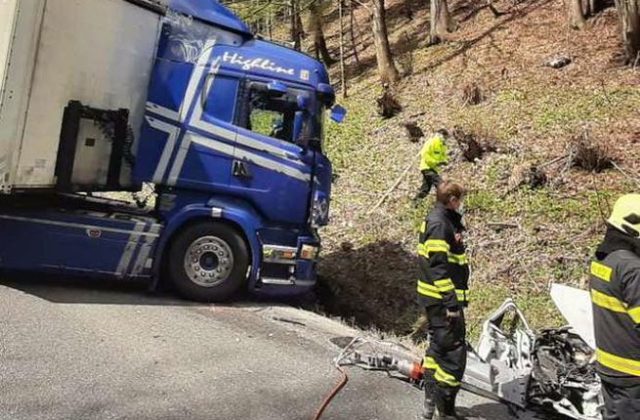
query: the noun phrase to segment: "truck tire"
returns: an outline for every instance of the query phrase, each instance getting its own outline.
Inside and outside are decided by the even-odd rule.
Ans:
[[[187,299],[204,302],[220,302],[228,299],[242,288],[245,284],[249,262],[249,254],[244,240],[233,228],[227,225],[218,223],[203,222],[188,227],[178,234],[169,249],[168,262],[168,269],[170,280],[179,293]]]

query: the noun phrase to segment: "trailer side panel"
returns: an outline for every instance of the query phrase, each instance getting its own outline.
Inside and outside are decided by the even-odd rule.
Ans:
[[[0,2],[0,71],[2,76],[0,94],[0,193],[9,193],[14,183],[16,170],[27,108],[36,52],[40,34],[39,30],[44,8],[44,0],[5,0]]]

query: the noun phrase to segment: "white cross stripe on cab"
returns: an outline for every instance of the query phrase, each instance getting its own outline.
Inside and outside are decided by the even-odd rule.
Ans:
[[[310,175],[302,172],[295,168],[280,164],[277,162],[259,155],[240,149],[235,149],[235,156],[245,161],[251,162],[257,165],[282,174],[307,182],[310,180]],[[188,133],[191,142],[198,145],[227,154],[233,154],[234,150],[233,146],[224,143],[213,139],[207,138],[194,134]]]
[[[175,185],[183,167],[189,149],[194,138],[205,139],[190,132],[188,127],[193,127],[231,142],[237,142],[252,149],[269,153],[277,157],[286,159],[290,163],[300,166],[305,165],[298,157],[284,151],[276,146],[263,143],[242,135],[238,135],[233,131],[210,123],[202,119],[203,113],[203,107],[196,94],[200,83],[205,74],[206,68],[211,76],[210,85],[213,85],[222,60],[219,56],[209,64],[215,44],[215,39],[207,41],[191,75],[180,110],[175,111],[151,102],[146,103],[146,109],[149,114],[160,116],[170,121],[174,124],[164,122],[147,115],[146,120],[152,128],[167,133],[168,138],[157,166],[152,177],[153,182],[162,183],[168,171],[167,185]],[[239,152],[241,158],[266,168],[306,182],[310,181],[311,175],[299,169],[284,165],[278,162],[248,151]],[[233,157],[233,147],[222,142],[212,140],[205,142],[199,140],[198,144]],[[180,137],[182,124],[186,121],[192,109],[193,109],[183,136],[177,144]],[[175,152],[175,158],[169,170],[169,162]]]
[[[178,127],[150,117],[146,117],[147,121],[152,128],[168,133],[168,138],[155,171],[152,178],[152,182],[158,184],[162,183],[167,167],[175,146],[176,141],[180,131]]]

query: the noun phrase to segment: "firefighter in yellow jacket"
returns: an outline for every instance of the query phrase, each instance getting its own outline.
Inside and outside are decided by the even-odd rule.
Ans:
[[[468,291],[469,269],[463,238],[465,227],[462,221],[464,190],[460,185],[443,181],[436,190],[437,203],[421,226],[418,250],[421,275],[417,283],[418,302],[426,311],[430,339],[429,346],[423,364],[425,375],[425,396],[423,418],[429,420],[433,418],[436,406],[441,419],[458,419],[455,408],[455,402],[466,366],[467,349],[466,344],[466,328],[463,309],[468,304]]]
[[[629,194],[619,198],[608,221],[608,227],[604,240],[599,246],[590,267],[591,278],[590,285],[593,307],[596,347],[597,369],[602,381],[602,387],[605,400],[605,411],[604,420],[640,420],[640,194]]]
[[[418,194],[413,198],[416,203],[427,196],[434,185],[437,188],[441,181],[440,173],[441,167],[448,163],[448,150],[446,144],[446,140],[448,136],[448,132],[444,129],[440,129],[430,138],[427,141],[423,146],[420,153],[420,170],[424,179]]]

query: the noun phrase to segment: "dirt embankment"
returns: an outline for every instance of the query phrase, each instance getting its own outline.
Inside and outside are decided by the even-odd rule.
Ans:
[[[415,258],[416,230],[431,205],[431,199],[414,209],[410,200],[420,184],[416,155],[423,139],[412,143],[406,127],[408,123],[427,132],[441,127],[458,128],[492,150],[474,162],[465,160],[465,147],[452,142],[452,162],[444,177],[463,183],[470,191],[467,201],[468,246],[473,268],[472,303],[468,319],[474,332],[483,316],[508,296],[515,296],[536,327],[561,323],[546,293],[550,281],[585,286],[587,261],[602,233],[604,216],[617,195],[638,189],[640,166],[640,72],[619,66],[620,41],[615,11],[609,7],[590,20],[584,31],[569,30],[562,0],[495,1],[502,14],[496,18],[482,1],[450,1],[457,28],[442,45],[427,46],[428,14],[426,1],[387,1],[392,48],[405,76],[392,92],[404,109],[392,119],[382,119],[374,106],[380,94],[366,9],[356,9],[359,65],[351,54],[348,60],[350,97],[343,103],[351,110],[347,123],[329,128],[327,146],[336,173],[332,209],[332,225],[322,232],[326,244],[321,269],[323,280],[320,293],[325,311],[352,319],[359,324],[404,333],[410,331],[420,311],[414,304],[417,269]],[[580,149],[581,142],[595,147],[599,156],[615,163],[593,168],[589,166],[590,153]],[[337,51],[337,23],[330,14],[326,30],[335,55]],[[546,64],[549,59],[567,57],[570,62],[558,69]],[[410,19],[404,11],[407,5],[412,11]]]

